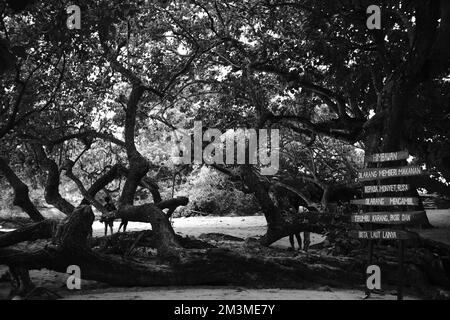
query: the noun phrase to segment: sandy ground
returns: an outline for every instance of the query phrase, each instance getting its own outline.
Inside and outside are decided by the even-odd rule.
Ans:
[[[354,290],[336,290],[326,287],[315,290],[268,289],[255,289],[220,287],[176,287],[156,287],[154,288],[125,288],[119,291],[114,292],[110,289],[104,290],[92,290],[89,294],[77,295],[71,295],[65,298],[67,300],[77,300],[81,299],[98,300],[170,300],[174,299],[181,300],[362,300],[363,296],[362,291]],[[370,296],[370,300],[396,300],[396,296],[388,294],[382,295],[376,295]],[[407,301],[415,298],[410,297],[406,297]]]
[[[244,217],[204,217],[174,218],[172,222],[175,231],[184,236],[193,236],[197,237],[204,233],[223,233],[237,237],[244,238],[255,236],[260,236],[264,234],[266,230],[266,221],[264,216],[248,216]],[[133,222],[128,223],[127,231],[138,231],[149,227],[147,223]],[[94,236],[102,236],[104,233],[104,225],[97,221],[93,223]],[[275,247],[287,249],[290,245],[287,236],[271,245]],[[311,234],[311,245],[323,241],[324,237],[317,234]],[[114,225],[114,232],[116,232],[119,226],[118,220]]]
[[[362,290],[345,290],[326,287],[320,287],[314,290],[280,289],[253,289],[230,287],[160,287],[144,288],[136,287],[128,288],[112,287],[92,281],[83,281],[81,291],[71,291],[66,288],[67,275],[46,270],[31,271],[32,280],[38,285],[56,291],[66,299],[96,299],[100,300],[117,299],[125,300],[144,299],[164,299],[197,300],[208,299],[212,300],[245,299],[263,300],[267,299],[316,300],[349,300],[362,299],[363,295]],[[173,218],[173,225],[176,232],[182,235],[197,236],[203,233],[223,233],[243,238],[265,234],[266,222],[264,216],[249,216],[247,217],[205,217]],[[421,235],[450,244],[450,210],[430,210],[427,214],[431,223],[438,228],[428,230],[417,230]],[[149,224],[134,222],[129,222],[128,231],[136,231],[148,228]],[[95,220],[93,227],[95,237],[103,235],[104,225]],[[287,249],[289,245],[288,237],[275,242],[272,246],[282,249]],[[5,298],[9,290],[9,283],[0,283],[0,299]],[[375,295],[369,299],[397,299],[392,295],[387,293],[383,295]],[[321,242],[324,237],[312,233],[311,238],[312,244]],[[119,223],[115,222],[114,231],[118,229]],[[413,299],[413,297],[406,297],[406,299]]]

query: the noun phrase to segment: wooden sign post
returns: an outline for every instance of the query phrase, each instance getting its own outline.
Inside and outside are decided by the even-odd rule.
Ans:
[[[423,223],[426,219],[426,211],[398,211],[398,207],[404,210],[408,207],[419,205],[419,199],[415,197],[410,197],[402,196],[401,193],[411,190],[410,184],[389,184],[382,185],[381,180],[392,178],[399,178],[404,181],[404,177],[423,174],[422,169],[418,166],[407,166],[392,168],[381,168],[380,164],[386,162],[404,160],[409,157],[408,151],[399,151],[397,152],[373,154],[365,157],[365,163],[376,163],[378,168],[369,168],[363,169],[358,172],[358,180],[363,182],[372,181],[376,181],[377,185],[365,185],[363,190],[369,197],[362,199],[352,200],[351,203],[360,206],[365,206],[371,208],[375,208],[375,211],[361,212],[352,215],[351,220],[354,223],[369,225],[369,230],[354,230],[350,231],[350,236],[359,239],[364,239],[369,241],[369,250],[368,265],[372,265],[373,249],[373,240],[399,240],[399,280],[397,292],[397,296],[398,300],[403,299],[403,274],[404,240],[416,238],[418,235],[412,232],[404,230],[406,225],[417,225]],[[400,230],[392,229],[373,229],[376,224],[400,226]],[[377,211],[376,207],[393,207],[397,210],[389,210]],[[386,192],[396,196],[391,196],[379,197]],[[367,297],[370,297],[370,291],[366,291]]]

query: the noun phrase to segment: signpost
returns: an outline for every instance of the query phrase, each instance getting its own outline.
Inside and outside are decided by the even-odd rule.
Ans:
[[[353,223],[364,224],[368,224],[370,230],[354,230],[350,231],[350,236],[359,239],[364,239],[369,241],[369,251],[368,264],[371,265],[373,253],[373,240],[395,240],[399,241],[399,280],[397,294],[399,300],[403,299],[403,272],[404,240],[417,238],[417,234],[405,230],[405,225],[418,225],[425,221],[426,217],[425,211],[407,211],[408,207],[419,205],[419,198],[401,195],[403,192],[411,191],[411,185],[403,183],[404,177],[419,175],[424,173],[420,166],[385,167],[381,168],[379,167],[386,162],[404,160],[409,157],[408,151],[399,151],[397,152],[383,153],[373,154],[365,157],[365,163],[376,163],[377,168],[369,168],[363,169],[358,172],[358,180],[362,182],[371,181],[376,181],[377,185],[364,185],[364,194],[369,194],[372,196],[362,199],[352,200],[351,203],[360,206],[369,207],[369,212],[365,212],[361,211],[352,215],[351,220]],[[398,226],[401,230],[391,229],[373,229],[377,224]],[[383,179],[396,178],[401,180],[399,184],[391,184],[381,185]],[[389,196],[381,197],[379,196],[384,193],[390,193]],[[404,208],[405,211],[398,211],[398,207]],[[384,207],[381,212],[376,210],[380,207]],[[366,295],[370,297],[370,290]],[[385,209],[390,207],[394,210]]]

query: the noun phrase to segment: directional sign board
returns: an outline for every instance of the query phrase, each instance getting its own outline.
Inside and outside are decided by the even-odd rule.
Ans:
[[[417,238],[417,234],[412,232],[400,230],[395,230],[383,229],[385,230],[364,231],[354,230],[350,231],[350,236],[354,238],[361,239],[373,239],[394,240],[404,240]]]
[[[415,233],[404,230],[406,225],[417,225],[426,221],[426,215],[425,211],[390,211],[362,212],[352,215],[351,220],[353,223],[368,224],[371,230],[366,231],[354,230],[350,231],[350,236],[355,238],[368,240],[369,248],[369,252],[368,265],[372,264],[374,244],[372,240],[376,239],[393,240],[399,240],[399,282],[397,290],[397,296],[400,301],[403,297],[403,280],[404,240],[419,237]],[[397,195],[409,195],[402,193],[410,190],[410,184],[389,184],[381,185],[379,181],[383,179],[421,175],[423,172],[420,166],[407,166],[390,168],[384,165],[378,165],[378,168],[366,168],[358,171],[358,181],[378,181],[377,185],[364,183],[364,193],[370,197],[364,199],[352,200],[351,203],[358,205],[377,207],[388,206],[404,206],[402,209],[408,210],[406,206],[411,206],[418,205],[419,199],[415,197],[411,197],[403,196],[397,197]],[[365,157],[365,163],[378,163],[403,160],[408,159],[409,155],[408,151],[403,150],[396,152],[372,154]],[[398,225],[399,230],[391,230],[387,229],[373,230],[373,224]],[[383,193],[392,193],[387,195],[390,197],[377,197]],[[368,288],[367,296],[370,296],[370,288]],[[374,193],[373,197],[369,196]]]
[[[408,159],[409,155],[408,151],[399,151],[397,152],[383,153],[373,154],[365,157],[365,162],[381,162],[392,161],[403,160]]]
[[[376,193],[395,192],[404,192],[410,190],[410,186],[407,184],[393,184],[389,185],[372,185],[364,186],[364,193]]]
[[[364,181],[377,180],[396,177],[403,177],[408,176],[419,175],[423,173],[423,172],[420,166],[404,166],[406,167],[390,168],[377,168],[363,169],[358,172],[358,181]]]
[[[353,215],[351,217],[351,221],[355,223],[395,224],[408,224],[412,225],[420,223],[425,221],[426,215],[425,211],[410,211],[408,212],[369,212]]]
[[[418,198],[412,197],[383,197],[379,198],[367,198],[363,199],[351,200],[351,203],[356,205],[377,206],[388,206],[411,205],[418,205]]]

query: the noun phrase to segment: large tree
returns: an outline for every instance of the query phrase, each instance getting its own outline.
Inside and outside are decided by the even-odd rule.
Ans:
[[[63,272],[67,264],[79,264],[90,278],[122,285],[223,283],[232,278],[235,284],[247,284],[249,273],[268,283],[275,273],[284,284],[293,277],[299,284],[307,278],[323,281],[336,276],[353,283],[345,274],[348,267],[361,267],[358,263],[318,257],[319,265],[302,263],[295,259],[255,259],[206,247],[177,236],[163,211],[186,203],[186,199],[163,199],[149,173],[159,170],[160,164],[145,156],[141,141],[154,141],[141,136],[154,133],[162,124],[169,129],[192,125],[194,120],[204,120],[204,125],[224,129],[240,127],[255,128],[279,128],[283,135],[281,170],[279,176],[261,176],[260,165],[241,165],[236,168],[215,167],[243,182],[244,190],[255,195],[266,217],[269,229],[259,242],[267,246],[280,238],[299,231],[325,232],[334,226],[330,215],[310,214],[292,215],[292,204],[281,201],[286,192],[299,196],[312,209],[320,203],[327,205],[330,189],[337,183],[347,183],[354,177],[356,148],[361,147],[367,153],[408,148],[420,163],[428,164],[437,177],[448,178],[448,147],[448,124],[443,120],[448,114],[448,53],[449,1],[385,1],[380,5],[382,12],[382,30],[367,30],[366,23],[368,1],[214,1],[79,1],[82,11],[82,30],[68,30],[65,26],[66,15],[64,6],[60,2],[36,3],[22,16],[7,10],[2,12],[2,34],[20,55],[2,80],[2,102],[0,130],[1,147],[0,170],[15,190],[17,203],[35,220],[43,219],[27,196],[27,188],[13,169],[21,170],[21,158],[32,159],[27,165],[38,167],[45,176],[45,200],[69,216],[59,224],[46,220],[1,237],[1,247],[8,247],[23,241],[55,238],[53,243],[47,240],[32,249],[0,248],[0,262],[17,269],[48,268]],[[136,263],[92,250],[88,238],[94,217],[90,207],[71,203],[58,191],[61,184],[74,183],[84,203],[106,213],[96,195],[109,185],[123,179],[125,184],[118,183],[118,209],[114,214],[118,219],[150,222],[153,231],[136,236],[132,243],[143,241],[158,249],[158,259]],[[147,188],[153,194],[153,203],[135,204],[135,198],[138,188]],[[425,242],[427,248],[448,256],[447,250]],[[419,126],[415,125],[422,118],[430,119]],[[419,265],[428,265],[425,254]],[[433,183],[446,186],[434,178]],[[108,157],[98,156],[105,151]]]
[[[365,10],[374,2],[366,1],[296,1],[291,2],[269,1],[252,1],[244,3],[229,1],[218,4],[196,1],[195,5],[203,10],[206,28],[198,38],[214,41],[223,40],[224,44],[213,49],[209,57],[207,68],[201,72],[210,79],[204,90],[220,90],[223,96],[219,103],[223,106],[221,126],[235,125],[235,118],[228,116],[233,109],[243,118],[240,122],[255,128],[277,125],[287,127],[313,140],[317,135],[330,137],[352,144],[359,144],[367,154],[408,149],[418,163],[425,163],[434,176],[448,179],[445,161],[447,154],[448,125],[442,123],[448,114],[448,98],[449,47],[446,41],[449,25],[449,4],[445,1],[387,1],[378,4],[381,9],[382,18],[380,30],[370,30],[365,23],[369,17]],[[268,220],[269,231],[278,229],[266,244],[291,232],[277,207],[270,199],[271,184],[255,175],[249,166],[243,166],[243,177],[258,198]],[[415,179],[419,186],[434,190],[439,183],[444,190],[448,189],[445,183],[429,178]],[[432,120],[423,122],[424,117]],[[423,136],[426,131],[427,141]]]

